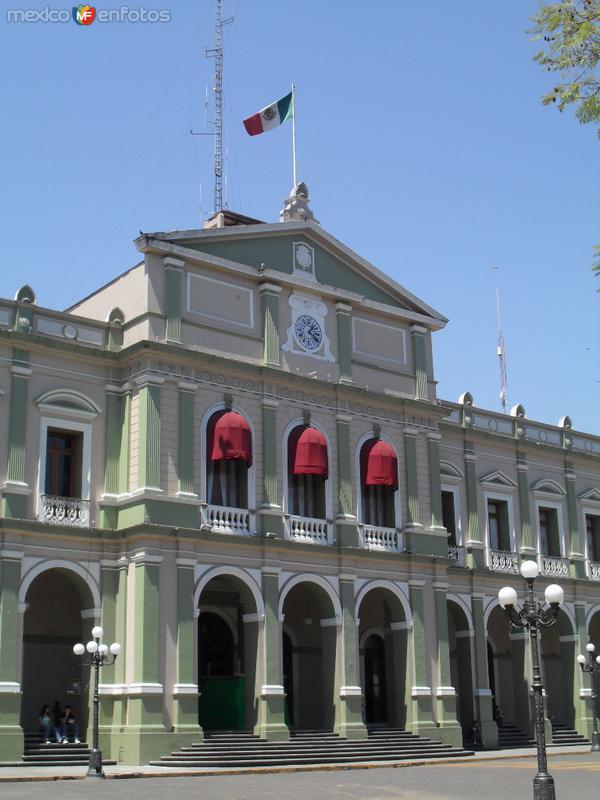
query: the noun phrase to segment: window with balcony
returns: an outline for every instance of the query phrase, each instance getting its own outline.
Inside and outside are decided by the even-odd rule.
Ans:
[[[588,553],[588,559],[593,562],[600,563],[600,515],[586,514],[585,518],[586,522],[586,533]]]
[[[313,426],[297,426],[289,435],[288,444],[288,510],[292,515],[323,520],[326,516],[326,482],[328,475],[328,457],[326,440],[322,433]]]
[[[559,524],[558,519],[558,510],[555,508],[540,506],[538,512],[540,543],[540,554],[544,556],[562,557]]]
[[[448,542],[449,546],[455,546],[458,544],[457,537],[457,526],[455,500],[454,492],[450,491],[442,490],[441,494],[442,502],[442,523],[448,533]]]
[[[39,515],[40,519],[50,524],[86,527],[89,523],[89,499],[83,497],[84,472],[83,468],[84,434],[78,431],[47,427],[45,433],[45,446],[43,476],[41,483],[40,511]]]
[[[248,509],[249,493],[249,472],[252,465],[252,435],[248,422],[242,414],[231,410],[223,410],[216,413],[209,419],[206,434],[206,494],[207,502],[205,523],[215,530],[249,535],[251,521]]]
[[[493,498],[487,501],[488,528],[489,540],[489,546],[491,550],[512,551],[512,547],[508,501]]]
[[[360,454],[361,490],[361,520],[364,524],[377,527],[390,529],[396,527],[396,493],[398,489],[398,470],[397,457],[393,448],[386,442],[379,439],[373,438],[363,444]]]

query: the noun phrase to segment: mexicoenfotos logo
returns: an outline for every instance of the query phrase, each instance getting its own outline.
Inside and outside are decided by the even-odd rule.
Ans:
[[[96,8],[87,4],[85,5],[81,4],[73,7],[72,12],[73,20],[79,25],[90,25],[93,23],[96,16]]]
[[[114,8],[97,8],[88,4],[81,3],[70,9],[66,8],[52,8],[47,5],[37,9],[31,8],[27,9],[19,8],[8,9],[6,13],[6,20],[10,23],[68,23],[72,21],[79,26],[89,26],[93,23],[163,23],[171,21],[171,9],[149,9],[142,5],[135,7],[125,5]]]

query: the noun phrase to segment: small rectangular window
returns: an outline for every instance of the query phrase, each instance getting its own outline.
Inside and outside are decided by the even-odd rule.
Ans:
[[[448,543],[453,546],[457,544],[457,534],[456,513],[454,493],[450,491],[442,491],[442,523],[448,532]]]
[[[46,454],[45,494],[63,497],[80,498],[82,489],[82,434],[52,429],[47,430]]]
[[[600,562],[600,515],[586,514],[586,530],[588,549],[588,559],[595,562]]]
[[[540,551],[542,555],[558,557],[562,557],[560,542],[560,535],[558,521],[558,512],[556,508],[539,507]]]
[[[502,500],[490,499],[487,506],[488,516],[489,545],[492,550],[512,551],[508,506],[508,502]]]

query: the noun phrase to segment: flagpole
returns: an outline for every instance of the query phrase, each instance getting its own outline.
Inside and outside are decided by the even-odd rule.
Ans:
[[[292,144],[293,166],[293,189],[295,189],[297,182],[297,166],[296,143],[296,119],[295,96],[295,85],[292,83]]]

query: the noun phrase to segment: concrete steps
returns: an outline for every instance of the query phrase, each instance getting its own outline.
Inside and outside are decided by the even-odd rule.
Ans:
[[[499,737],[499,749],[509,749],[529,747],[536,747],[535,739],[530,738],[520,729],[513,725],[505,724],[498,729]],[[558,746],[579,746],[590,744],[589,740],[575,730],[570,728],[563,724],[554,724],[552,727],[552,740],[546,743],[549,747]]]
[[[579,746],[589,744],[591,745],[590,740],[586,738],[575,730],[570,728],[566,725],[557,723],[552,725],[552,745],[563,746]]]
[[[154,766],[189,767],[249,767],[311,765],[335,763],[353,763],[472,755],[471,751],[454,747],[398,729],[378,729],[370,731],[368,738],[364,740],[347,740],[329,732],[315,731],[292,733],[289,741],[277,742],[267,742],[248,732],[223,732],[206,734],[204,741],[181,749],[150,763]]]
[[[39,733],[25,733],[25,748],[22,761],[11,765],[14,766],[37,766],[41,767],[80,766],[87,766],[89,762],[90,749],[85,741],[76,744],[71,742],[66,744],[53,742],[47,745]],[[115,765],[116,761],[104,760],[103,763],[107,765]],[[9,766],[7,763],[1,766]]]

